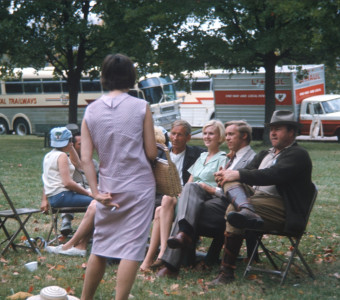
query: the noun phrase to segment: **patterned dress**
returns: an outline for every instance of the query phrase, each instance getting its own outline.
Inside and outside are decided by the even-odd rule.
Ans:
[[[113,197],[113,202],[119,204],[120,208],[114,211],[98,202],[96,203],[95,228],[93,240],[92,253],[101,256],[140,261],[144,258],[155,200],[155,182],[151,167],[144,150],[143,143],[143,124],[147,105],[146,101],[130,96],[126,92],[114,98],[104,95],[88,106],[84,118],[89,130],[95,148],[98,154],[100,163],[99,174],[99,191],[104,192],[110,192]]]

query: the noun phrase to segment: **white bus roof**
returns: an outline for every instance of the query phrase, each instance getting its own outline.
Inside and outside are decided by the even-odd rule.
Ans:
[[[196,79],[197,78],[210,78],[212,75],[217,74],[223,74],[223,73],[227,74],[248,73],[265,73],[265,69],[262,67],[256,71],[252,72],[253,71],[243,71],[239,72],[235,70],[214,69],[208,70],[203,70],[195,71],[191,72],[192,76],[192,78]],[[292,65],[276,66],[275,68],[275,72],[278,73],[289,73],[296,72],[300,66],[303,69],[310,69],[323,67],[323,64],[317,65],[310,64],[312,65]],[[185,76],[189,76],[190,72],[185,71],[181,73]]]
[[[14,71],[14,74],[22,73],[22,79],[49,79],[55,77],[53,73],[54,72],[54,68],[53,66],[49,66],[42,69],[38,70],[35,69],[30,67],[26,68],[16,68],[12,71]],[[86,74],[82,74],[84,78],[85,76],[86,78]]]

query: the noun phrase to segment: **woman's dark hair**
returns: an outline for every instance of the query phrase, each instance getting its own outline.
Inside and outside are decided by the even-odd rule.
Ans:
[[[118,89],[119,90],[133,88],[136,80],[136,72],[132,62],[127,56],[120,54],[113,55],[107,55],[103,62],[102,66],[101,75],[101,82],[104,88],[110,91]]]

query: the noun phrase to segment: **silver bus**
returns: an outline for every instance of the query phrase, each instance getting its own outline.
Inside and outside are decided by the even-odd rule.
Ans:
[[[40,134],[48,132],[52,128],[58,126],[63,126],[68,123],[69,99],[66,81],[60,78],[55,78],[53,74],[53,67],[47,67],[38,71],[32,68],[19,69],[14,71],[21,73],[20,79],[16,78],[11,78],[0,81],[0,134],[4,134],[14,132],[19,135],[34,134]],[[135,89],[131,90],[130,94],[139,98],[145,99],[149,102],[155,125],[163,126],[166,129],[170,129],[171,123],[180,118],[179,104],[183,101],[177,98],[174,83],[169,77],[162,77],[155,75],[150,75],[139,81]],[[105,92],[102,87],[99,79],[91,79],[83,76],[80,83],[80,87],[78,95],[78,120],[82,120],[86,106],[97,99]]]

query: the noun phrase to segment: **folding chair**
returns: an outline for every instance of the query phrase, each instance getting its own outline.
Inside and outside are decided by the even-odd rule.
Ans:
[[[65,207],[55,208],[50,206],[51,224],[50,230],[46,241],[48,246],[49,245],[56,242],[58,246],[59,245],[59,241],[58,226],[58,220],[59,214],[64,213],[85,213],[87,209],[87,207]],[[53,231],[54,237],[50,240]]]
[[[257,242],[251,257],[248,263],[245,271],[243,277],[245,277],[249,272],[254,271],[262,272],[272,274],[279,275],[281,279],[280,285],[283,285],[289,270],[292,264],[309,275],[312,279],[316,279],[311,269],[305,260],[302,254],[298,248],[300,243],[301,239],[305,232],[297,236],[293,236],[284,232],[270,231],[258,231],[257,229],[256,233],[258,234]],[[262,239],[264,235],[273,235],[287,237],[291,244],[291,252],[288,258],[285,259],[280,255],[274,251],[270,250],[263,244]],[[255,254],[259,246],[261,247],[264,253],[270,262],[274,269],[265,269],[257,267],[252,266],[254,259]],[[313,187],[312,200],[309,209],[307,213],[305,222],[304,229],[306,228],[309,218],[311,212],[317,197],[318,192],[317,187],[313,183]],[[305,268],[305,270],[295,263],[293,258],[297,255]],[[280,269],[277,264],[278,260],[281,264]]]
[[[6,245],[0,253],[0,256],[4,255],[10,246],[16,251],[16,247],[28,248],[40,254],[39,249],[35,246],[33,241],[30,237],[25,227],[27,222],[34,213],[39,213],[41,209],[21,208],[16,209],[14,205],[1,182],[0,183],[0,188],[6,200],[9,205],[10,209],[0,211],[0,229],[2,229],[5,235],[6,239],[0,242],[1,245],[4,244]],[[17,221],[19,227],[17,229],[14,234],[11,235],[6,227],[6,221],[11,219]],[[16,238],[21,231],[24,233],[26,239],[25,244],[16,244],[15,241]]]

